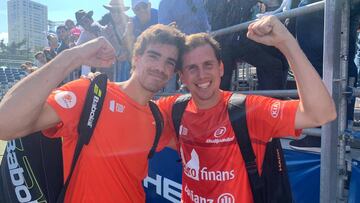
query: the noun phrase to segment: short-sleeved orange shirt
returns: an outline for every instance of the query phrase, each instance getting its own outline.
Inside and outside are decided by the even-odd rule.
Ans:
[[[234,202],[249,203],[253,202],[251,189],[244,163],[228,114],[228,101],[232,92],[222,92],[220,101],[214,107],[204,110],[198,109],[193,100],[190,100],[183,115],[179,132],[179,144],[180,154],[182,158],[183,171],[182,176],[182,201],[186,203],[195,202]],[[259,96],[247,96],[246,103],[246,114],[248,131],[256,157],[257,165],[261,173],[266,144],[272,137],[297,136],[301,132],[295,130],[295,117],[298,105],[298,101],[282,101],[270,98]],[[172,106],[178,96],[174,96],[157,100],[159,107],[163,109],[164,113],[166,119],[171,119]]]
[[[83,202],[104,202],[109,203],[114,202],[145,202],[145,196],[141,181],[146,177],[148,168],[148,161],[147,157],[153,143],[155,135],[155,122],[148,105],[144,106],[140,105],[127,96],[115,83],[108,83],[107,92],[102,110],[96,128],[89,144],[83,148],[78,160],[65,197],[65,202],[72,202],[76,203]],[[64,176],[67,177],[69,172],[78,135],[77,131],[77,127],[87,91],[89,85],[89,81],[85,79],[80,79],[67,84],[53,92],[49,97],[47,101],[57,113],[62,122],[55,127],[44,131],[45,135],[49,137],[63,137]],[[158,150],[162,149],[169,141],[169,136],[162,136],[157,149]]]

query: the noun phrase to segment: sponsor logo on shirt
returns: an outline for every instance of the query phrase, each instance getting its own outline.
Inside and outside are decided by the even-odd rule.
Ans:
[[[116,102],[113,100],[111,100],[110,103],[109,108],[111,112],[120,112],[120,113],[124,112],[125,106],[121,104]]]
[[[185,187],[185,191],[186,195],[190,198],[192,202],[198,202],[209,203],[213,203],[214,201],[213,199],[209,199],[205,197],[203,197],[194,193],[194,191],[190,189],[186,184]]]
[[[280,110],[280,105],[281,105],[279,101],[274,102],[271,106],[271,112],[270,112],[272,117],[275,118],[277,118],[279,114]]]
[[[91,109],[90,115],[88,121],[87,120],[87,125],[92,128],[93,126],[93,122],[95,118],[94,115],[95,117],[95,111],[97,110],[98,106],[97,107],[100,97],[102,96],[102,92],[99,87],[95,84],[94,87],[94,94],[95,94],[93,98]]]
[[[182,125],[180,125],[179,130],[179,135],[184,135],[185,137],[188,133],[188,129]]]
[[[69,91],[57,91],[55,94],[55,100],[62,108],[69,109],[73,108],[76,104],[77,100],[76,96],[73,92]]]
[[[200,167],[200,160],[199,156],[195,150],[195,149],[192,150],[190,159],[187,163],[183,152],[183,150],[181,146],[180,148],[180,152],[183,163],[183,170],[186,176],[187,176],[192,179],[197,181],[201,180],[208,181],[218,181],[222,182],[234,179],[235,177],[234,170],[226,171],[215,171],[209,170],[209,168],[205,166],[206,167]]]
[[[217,200],[217,203],[235,203],[235,199],[233,195],[229,193],[225,193],[221,195],[220,195]]]
[[[217,129],[214,133],[214,137],[218,138],[219,137],[220,137],[226,133],[226,127],[221,127]]]
[[[216,202],[214,199],[210,198],[204,197],[195,193],[193,190],[188,187],[188,185],[185,185],[184,191],[185,189],[185,194],[190,198],[192,202],[200,203],[235,203],[235,199],[233,195],[229,193],[225,193],[221,194],[217,199],[216,197]]]
[[[227,128],[223,126],[223,127],[218,128],[214,133],[213,136],[216,138],[212,139],[208,139],[204,142],[206,143],[211,144],[217,144],[222,143],[231,142],[235,139],[234,135],[233,137],[224,138],[220,138],[227,132]]]

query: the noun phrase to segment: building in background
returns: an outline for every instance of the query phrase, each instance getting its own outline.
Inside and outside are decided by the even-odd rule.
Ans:
[[[25,47],[23,48],[34,51],[47,45],[46,39],[46,35],[48,30],[48,17],[47,6],[41,4],[30,0],[10,0],[7,3],[8,21],[9,45],[13,42],[17,43],[23,41],[21,40],[26,40]]]
[[[65,21],[54,21],[48,20],[48,32],[56,33],[56,28],[60,25],[64,25],[65,23]]]

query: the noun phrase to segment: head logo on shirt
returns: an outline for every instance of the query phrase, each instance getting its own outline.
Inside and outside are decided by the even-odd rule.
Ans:
[[[124,112],[125,106],[116,102],[113,100],[110,101],[109,110],[112,112],[120,112],[120,113]]]
[[[58,91],[55,95],[55,101],[63,108],[68,109],[73,108],[76,104],[77,100],[76,96],[73,92],[69,91]]]
[[[220,195],[217,200],[217,203],[235,203],[235,199],[233,195],[229,193],[225,193],[221,195]]]
[[[226,132],[226,127],[223,126],[223,127],[218,128],[214,133],[214,137],[218,138],[225,134]]]
[[[277,118],[279,115],[280,109],[280,105],[281,105],[279,101],[274,102],[271,106],[271,112],[270,112],[272,117],[275,118]]]

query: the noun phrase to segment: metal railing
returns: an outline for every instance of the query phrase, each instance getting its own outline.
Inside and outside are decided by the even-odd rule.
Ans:
[[[276,16],[281,20],[298,16],[304,15],[318,11],[323,10],[324,8],[324,1],[320,1],[320,2],[313,3],[302,7],[296,8],[276,14],[274,15]],[[218,36],[228,34],[239,31],[245,30],[251,23],[255,21],[256,20],[253,20],[236,25],[221,29],[214,31],[213,30],[210,34],[213,36]]]

